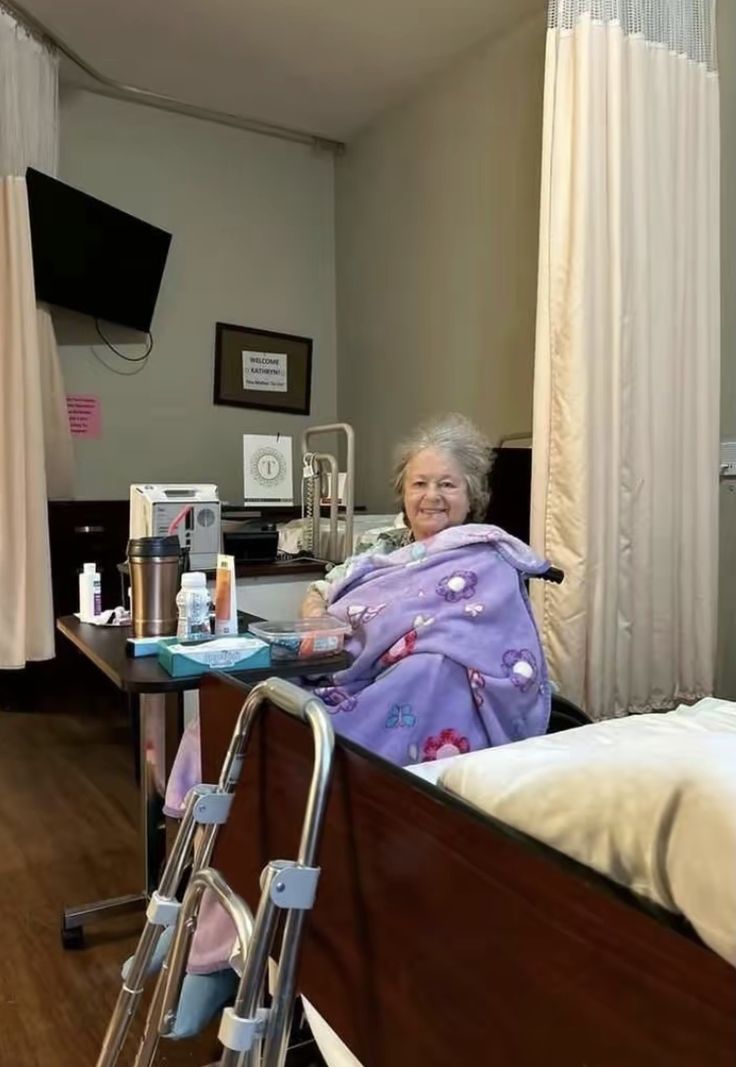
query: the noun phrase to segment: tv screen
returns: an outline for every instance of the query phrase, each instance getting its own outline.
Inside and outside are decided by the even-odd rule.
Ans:
[[[142,331],[149,331],[171,240],[171,234],[29,167],[26,174],[28,192],[36,294],[38,300]]]

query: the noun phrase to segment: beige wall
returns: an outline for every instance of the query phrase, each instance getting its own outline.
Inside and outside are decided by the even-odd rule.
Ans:
[[[468,54],[408,102],[390,112],[351,143],[337,166],[336,187],[339,367],[339,415],[353,424],[357,433],[358,499],[381,510],[390,502],[389,470],[392,445],[421,417],[455,408],[474,418],[492,437],[531,430],[531,420],[545,23],[544,13]]]
[[[92,353],[92,322],[59,312],[57,325],[66,391],[95,394],[101,397],[103,433],[100,441],[76,439],[76,497],[124,498],[133,481],[214,481],[225,499],[242,502],[242,432],[283,432],[298,437],[304,424],[335,420],[336,408],[334,237],[334,158],[299,146],[73,90],[62,97],[60,178],[173,232],[172,246],[153,323],[155,345],[149,364],[137,375],[125,378],[102,367]],[[313,337],[315,343],[311,418],[307,419],[212,405],[214,329],[217,320]],[[120,371],[130,369],[110,355],[107,361]],[[136,345],[124,349],[129,355],[141,349]]]
[[[719,4],[719,49],[721,74],[722,188],[722,360],[722,435],[724,439],[736,439],[736,121],[736,4],[731,0],[722,0]],[[720,646],[718,692],[736,700],[736,483],[722,483],[720,494],[721,512],[721,559],[719,639]]]

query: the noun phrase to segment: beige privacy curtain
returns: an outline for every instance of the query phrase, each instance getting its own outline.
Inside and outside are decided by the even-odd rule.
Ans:
[[[668,706],[678,698],[692,698],[712,692],[716,639],[717,510],[719,415],[719,127],[714,0],[551,0],[547,43],[535,390],[532,525],[534,546],[566,571],[567,581],[557,590],[538,582],[534,594],[553,677],[565,694],[599,717]]]
[[[28,36],[0,6],[0,591],[0,668],[20,668],[28,661],[50,658],[54,652],[46,493],[71,496],[71,443],[51,318],[45,309],[37,309],[34,287],[25,171],[27,164],[52,173],[56,169],[58,73],[56,57],[42,44]]]

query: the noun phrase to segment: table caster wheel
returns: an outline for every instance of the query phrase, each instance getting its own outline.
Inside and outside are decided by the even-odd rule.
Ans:
[[[62,947],[66,950],[81,950],[84,946],[84,930],[81,926],[69,928],[65,927],[62,921],[61,936]]]

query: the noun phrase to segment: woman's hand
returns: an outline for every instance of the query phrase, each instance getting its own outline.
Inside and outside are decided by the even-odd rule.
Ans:
[[[327,614],[327,607],[325,601],[318,591],[313,591],[308,592],[302,603],[300,610],[300,618],[304,619],[317,618],[322,617]]]

